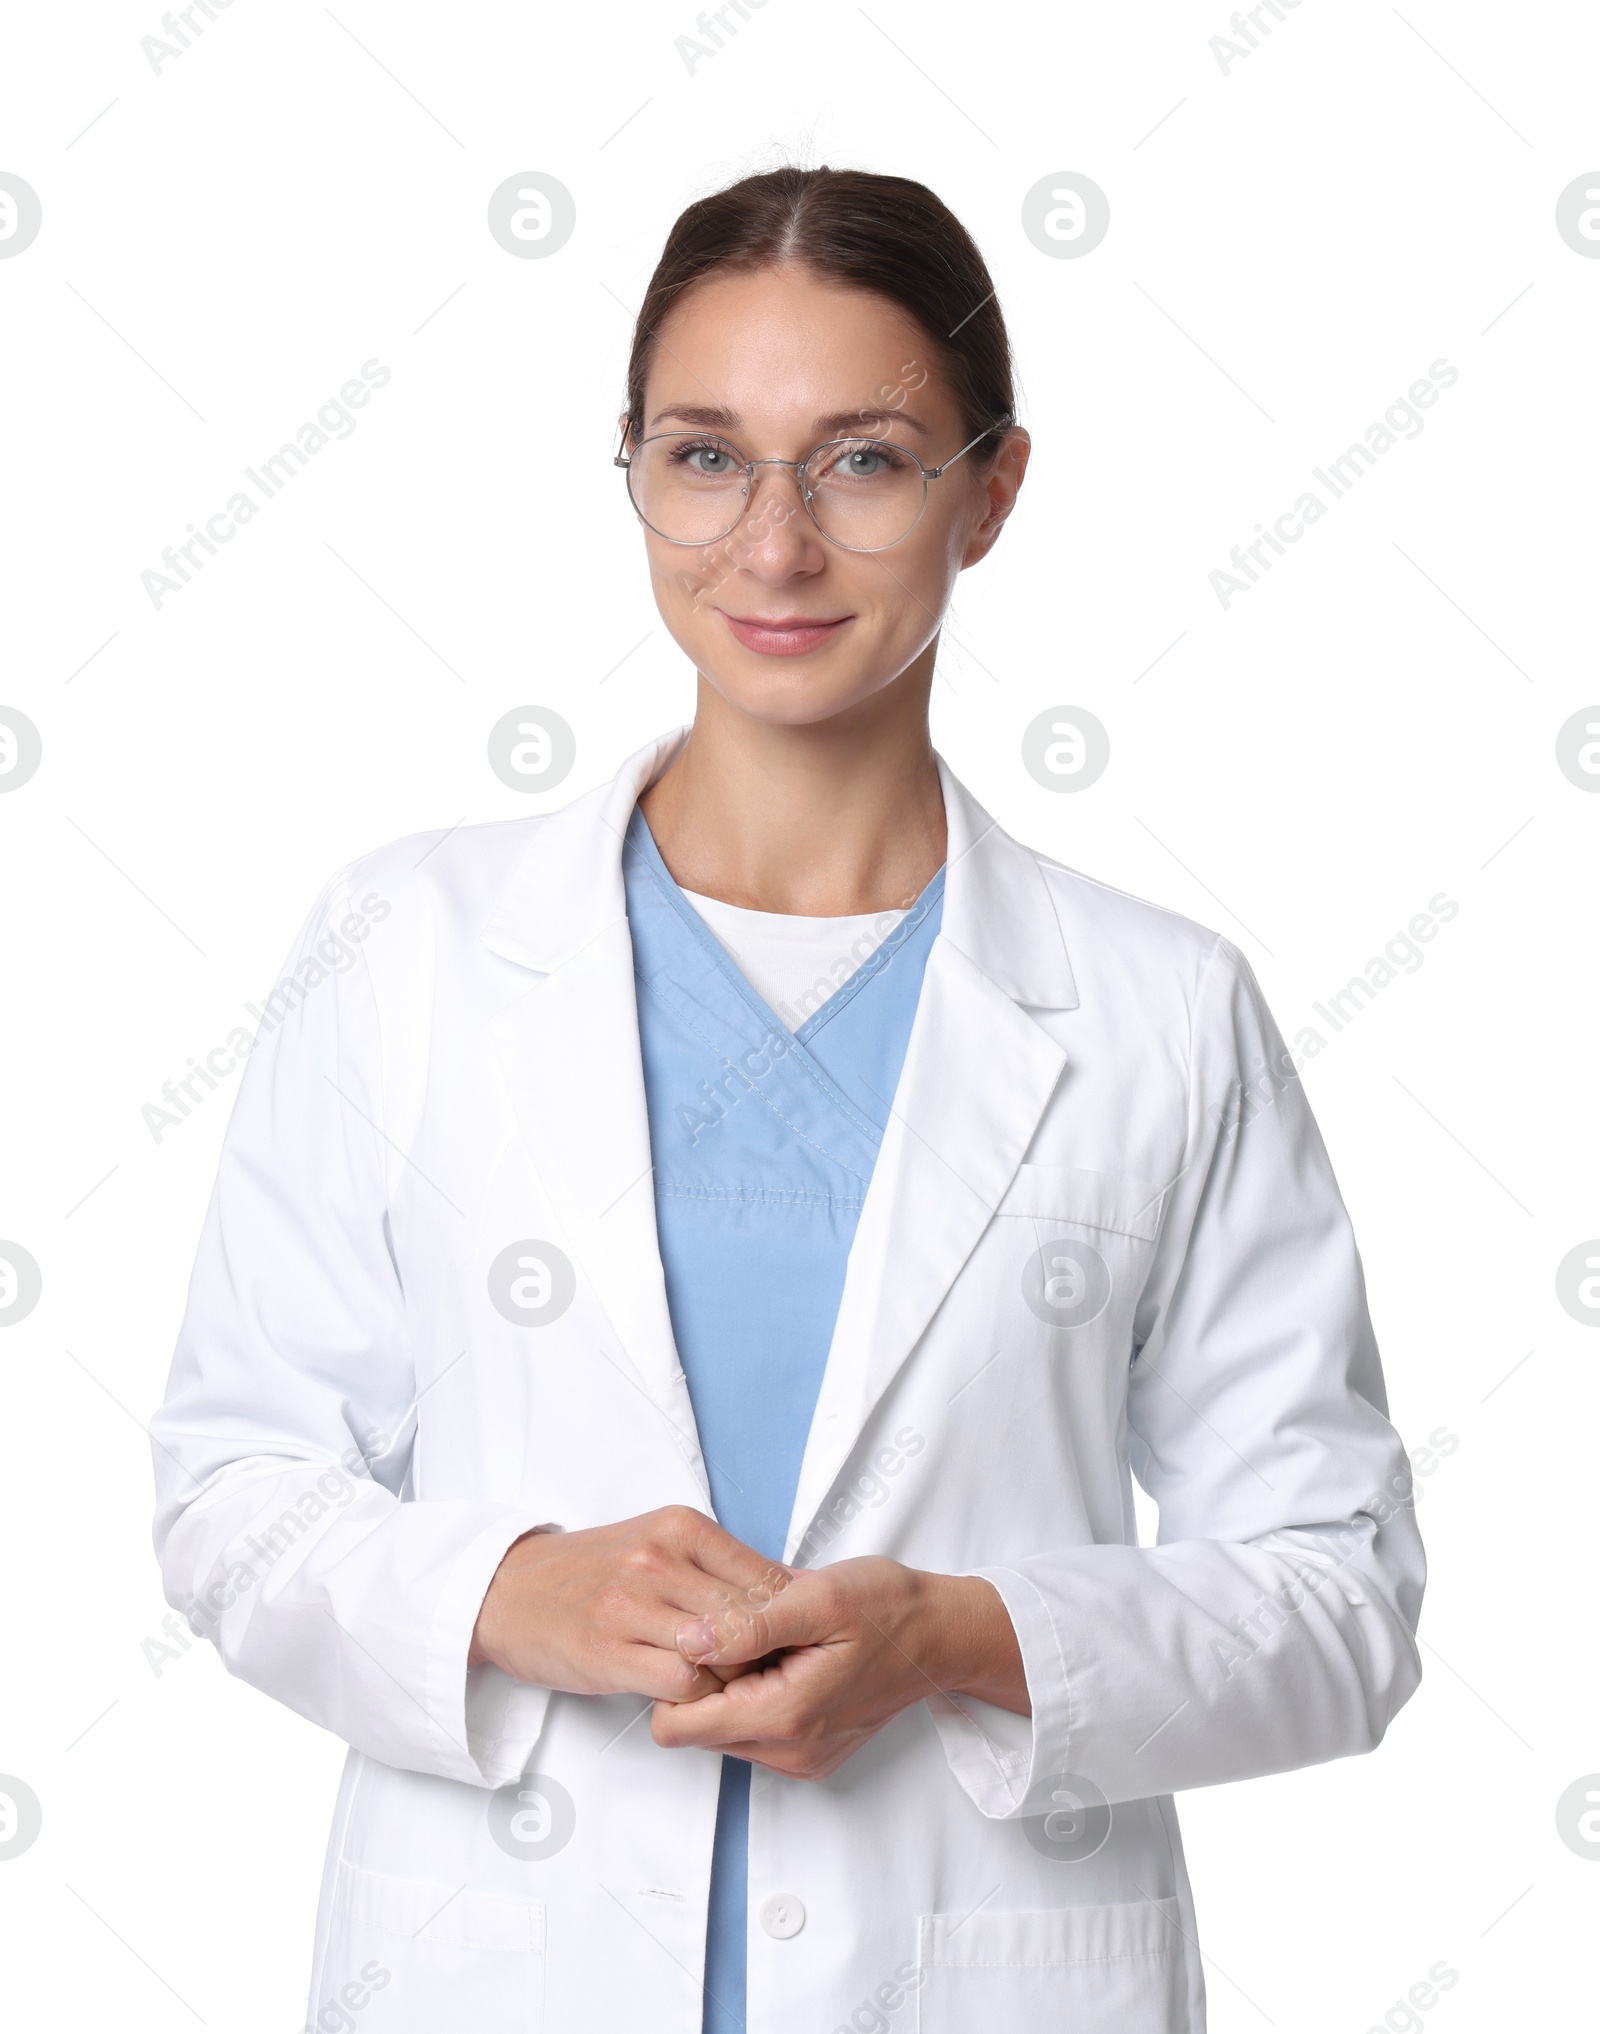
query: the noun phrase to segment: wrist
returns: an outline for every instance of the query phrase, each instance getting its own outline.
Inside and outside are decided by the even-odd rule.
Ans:
[[[923,1618],[927,1629],[926,1651],[916,1655],[943,1692],[975,1697],[1024,1714],[1029,1712],[1025,1675],[1015,1629],[998,1590],[982,1576],[922,1575]]]
[[[967,1693],[973,1681],[983,1679],[985,1630],[989,1607],[982,1601],[985,1591],[994,1602],[994,1592],[978,1578],[919,1571],[914,1592],[914,1645],[906,1648],[943,1693]]]
[[[469,1642],[467,1665],[469,1669],[485,1664],[492,1664],[508,1672],[512,1670],[504,1663],[508,1599],[514,1584],[535,1557],[539,1536],[562,1533],[564,1528],[557,1524],[549,1523],[537,1526],[518,1536],[505,1550],[481,1602]]]

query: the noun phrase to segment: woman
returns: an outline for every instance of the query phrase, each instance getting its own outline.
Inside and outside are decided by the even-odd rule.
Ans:
[[[1195,2034],[1205,2020],[1200,1955],[1171,1794],[1373,1748],[1416,1683],[1422,1560],[1348,1221],[1292,1064],[1245,961],[1225,939],[1049,862],[1005,837],[931,751],[926,716],[939,627],[957,577],[997,542],[1028,465],[994,288],[971,238],[922,185],[854,172],[785,170],[736,183],[678,220],[640,311],[619,453],[664,622],[699,674],[696,720],[558,814],[399,842],[341,871],[315,905],[295,961],[344,924],[358,962],[330,980],[293,966],[296,1008],[253,1055],[230,1127],[156,1445],[166,1591],[238,1672],[350,1743],[319,1913],[310,2025],[369,2029],[1046,2030]],[[1130,1475],[1160,1503],[1160,1544],[1137,1545]]]

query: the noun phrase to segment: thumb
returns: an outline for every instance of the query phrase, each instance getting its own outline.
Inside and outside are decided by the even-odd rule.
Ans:
[[[810,1643],[824,1635],[810,1591],[801,1586],[801,1578],[781,1577],[775,1594],[763,1590],[755,1601],[730,1604],[717,1614],[689,1620],[677,1629],[676,1638],[680,1653],[693,1664],[708,1666],[716,1672],[752,1662],[779,1648]]]

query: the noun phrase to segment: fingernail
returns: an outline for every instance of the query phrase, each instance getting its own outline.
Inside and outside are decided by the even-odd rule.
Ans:
[[[703,1658],[714,1654],[718,1648],[716,1628],[710,1620],[702,1618],[681,1626],[677,1633],[677,1642],[681,1651],[691,1658]]]

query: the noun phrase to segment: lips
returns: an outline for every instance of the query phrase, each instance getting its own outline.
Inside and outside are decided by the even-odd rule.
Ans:
[[[739,617],[724,613],[724,618],[731,631],[744,646],[762,654],[782,656],[800,655],[815,649],[832,639],[852,617],[819,620],[800,616],[765,618]]]

